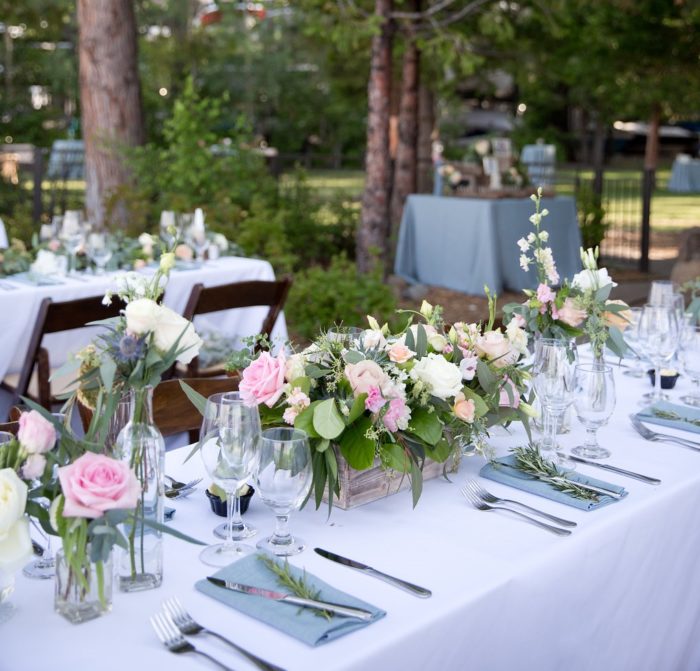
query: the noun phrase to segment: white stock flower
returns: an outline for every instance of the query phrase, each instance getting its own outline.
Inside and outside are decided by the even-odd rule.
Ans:
[[[527,241],[531,244],[533,244],[535,242],[537,238],[535,233],[534,232],[530,232],[527,237]]]
[[[432,395],[443,400],[453,397],[462,390],[462,373],[456,365],[448,361],[438,354],[431,353],[416,362],[410,373],[411,378],[416,381],[420,381],[424,383]]]
[[[24,514],[26,505],[27,491],[27,485],[21,480],[12,468],[0,469],[0,569],[11,573],[18,569],[31,554],[31,541],[29,533],[28,521]]]
[[[538,213],[535,213],[529,217],[529,221],[534,225],[538,226],[541,222],[542,215]]]
[[[179,353],[175,360],[186,365],[191,362],[193,358],[197,356],[202,345],[202,340],[197,334],[192,323],[165,306],[160,306],[154,331],[154,341],[157,348],[164,352],[169,351],[177,341],[177,349]]]
[[[159,319],[161,307],[155,301],[145,298],[140,298],[129,303],[125,309],[126,327],[128,332],[138,335],[142,335],[151,332],[155,330]]]
[[[532,260],[524,254],[520,256],[520,261],[519,259],[520,266],[524,271],[528,271],[529,270],[529,266],[532,261]]]
[[[541,230],[539,234],[539,239],[543,242],[547,242],[549,238],[549,232],[545,230]]]
[[[519,247],[522,252],[527,252],[530,248],[530,243],[524,238],[520,238],[517,243]]]

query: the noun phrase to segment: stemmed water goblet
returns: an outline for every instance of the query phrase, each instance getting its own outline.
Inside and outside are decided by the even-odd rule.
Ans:
[[[668,363],[673,357],[678,346],[679,334],[679,324],[672,308],[662,305],[652,305],[646,304],[643,309],[638,326],[638,340],[641,348],[646,357],[651,360],[655,370],[655,386],[653,394],[644,396],[653,402],[664,400],[665,396],[661,390],[661,370],[664,363]]]
[[[631,368],[624,371],[623,374],[629,377],[640,378],[645,375],[645,368],[642,357],[639,351],[638,326],[642,311],[642,307],[632,307],[629,311],[629,325],[625,332],[625,340],[630,346],[631,351],[635,358],[635,363]]]
[[[213,531],[215,536],[223,539],[227,538],[230,529],[231,536],[234,541],[242,540],[254,536],[257,532],[257,528],[243,521],[240,510],[240,505],[234,507],[233,513],[230,522],[222,523],[216,526]],[[200,439],[203,440],[206,435],[212,431],[217,429],[219,425],[219,418],[222,398],[227,395],[227,392],[214,394],[208,397],[204,412],[203,419],[200,431]]]
[[[233,539],[231,529],[231,520],[240,503],[237,493],[242,484],[255,473],[260,453],[260,421],[257,407],[251,407],[245,403],[238,392],[231,392],[223,395],[219,404],[217,429],[208,432],[200,442],[200,453],[208,474],[227,494],[228,534],[224,542],[205,548],[200,554],[201,561],[211,566],[224,566],[254,551],[253,547],[241,544]]]
[[[579,421],[586,427],[587,435],[584,444],[573,448],[572,453],[578,456],[591,459],[602,459],[610,456],[610,451],[600,446],[597,440],[597,432],[600,427],[607,423],[615,407],[615,388],[613,372],[611,367],[606,365],[594,363],[576,366],[576,382],[574,396],[574,405]]]
[[[290,513],[300,507],[308,495],[312,484],[312,462],[307,433],[298,429],[285,427],[268,429],[262,432],[260,459],[257,475],[258,492],[263,500],[273,511],[276,517],[276,526],[273,535],[258,542],[257,548],[279,556],[290,556],[302,552],[305,547],[304,540],[291,535],[288,522]]]
[[[110,236],[106,233],[102,232],[90,232],[87,237],[87,254],[97,267],[97,274],[102,276],[105,272],[105,267],[113,255]]]
[[[63,217],[59,237],[62,242],[69,253],[70,266],[69,271],[69,275],[77,275],[77,253],[84,241],[84,232],[79,211],[72,211],[68,210]]]
[[[543,434],[539,447],[541,455],[557,464],[573,469],[573,464],[566,462],[564,456],[559,453],[556,438],[557,426],[566,410],[572,404],[575,384],[575,369],[577,361],[577,353],[575,343],[570,341],[551,339],[541,339],[536,342],[533,369],[533,387],[543,412]]]
[[[685,332],[682,341],[682,346],[681,355],[684,371],[693,382],[693,389],[690,394],[684,395],[679,399],[685,404],[696,407],[700,407],[700,327],[693,323],[685,326]]]

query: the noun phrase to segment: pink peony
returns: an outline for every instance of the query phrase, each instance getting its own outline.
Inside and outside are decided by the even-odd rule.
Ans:
[[[65,500],[63,514],[67,517],[99,518],[105,511],[113,509],[132,509],[136,507],[141,491],[141,486],[134,473],[126,463],[103,455],[87,452],[70,465],[59,468],[58,475]]]
[[[574,328],[579,326],[585,319],[587,315],[586,311],[576,307],[574,300],[570,298],[566,298],[564,304],[558,312],[558,319],[564,323]]]
[[[273,407],[283,393],[285,378],[286,360],[283,352],[276,357],[272,357],[269,352],[264,352],[243,371],[239,389],[242,397],[248,405],[258,405],[264,403],[269,407]]]
[[[390,401],[388,409],[383,417],[383,422],[388,431],[395,432],[406,429],[411,415],[410,409],[402,398],[395,398]]]
[[[518,390],[514,382],[508,377],[506,377],[501,387],[499,397],[499,407],[508,407],[516,409],[520,406],[520,398]],[[508,388],[510,388],[512,396],[512,401],[509,395]]]
[[[22,414],[19,419],[19,429],[17,435],[18,440],[28,453],[33,454],[42,454],[49,451],[54,445],[56,441],[56,432],[52,423],[46,419],[37,410],[33,410]]]
[[[377,387],[381,390],[387,388],[391,385],[391,381],[389,377],[376,362],[368,360],[364,360],[354,364],[348,364],[345,368],[345,375],[349,382],[355,396],[356,397],[363,393],[369,394],[371,387]]]
[[[369,391],[365,403],[365,408],[373,413],[377,413],[387,402],[383,397],[380,389],[376,386],[372,386]]]

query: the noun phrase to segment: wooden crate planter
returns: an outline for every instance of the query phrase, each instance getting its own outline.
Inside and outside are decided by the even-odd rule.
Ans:
[[[338,464],[338,477],[340,488],[340,496],[333,499],[333,505],[345,510],[357,507],[399,492],[410,489],[410,481],[408,475],[389,469],[383,469],[378,457],[370,469],[359,471],[351,468],[340,452],[336,449],[336,456]],[[445,464],[426,459],[422,473],[424,481],[442,476],[447,463],[447,472],[455,472],[459,462],[459,456],[450,456]],[[327,493],[322,500],[327,501]],[[408,504],[410,506],[410,494]]]

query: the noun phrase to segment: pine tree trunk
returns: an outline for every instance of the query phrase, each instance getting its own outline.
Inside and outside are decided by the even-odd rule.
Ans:
[[[78,0],[79,50],[82,131],[85,147],[86,208],[90,219],[100,228],[105,222],[105,199],[119,187],[129,182],[130,174],[121,154],[123,148],[143,144],[144,138],[141,97],[137,61],[137,31],[132,0]],[[114,211],[114,222],[123,226],[126,222],[126,210],[118,206]]]
[[[379,31],[372,39],[371,59],[368,89],[368,106],[366,160],[366,180],[362,203],[361,221],[357,232],[356,249],[358,269],[362,272],[367,272],[382,264],[386,256],[389,225],[389,208],[391,184],[391,163],[389,151],[389,130],[391,73],[392,29],[390,20],[391,0],[375,0],[375,13],[381,22]]]
[[[420,77],[419,90],[419,105],[417,151],[418,172],[417,177],[417,192],[422,193],[431,193],[433,188],[434,170],[432,159],[432,145],[435,122],[434,100],[433,91],[424,84],[424,77]]]
[[[394,170],[391,207],[391,232],[395,234],[398,230],[402,215],[405,201],[408,195],[416,192],[417,182],[417,146],[419,101],[418,97],[419,75],[419,51],[414,40],[410,36],[403,55],[402,78],[402,86],[399,112],[398,133],[398,145]]]

